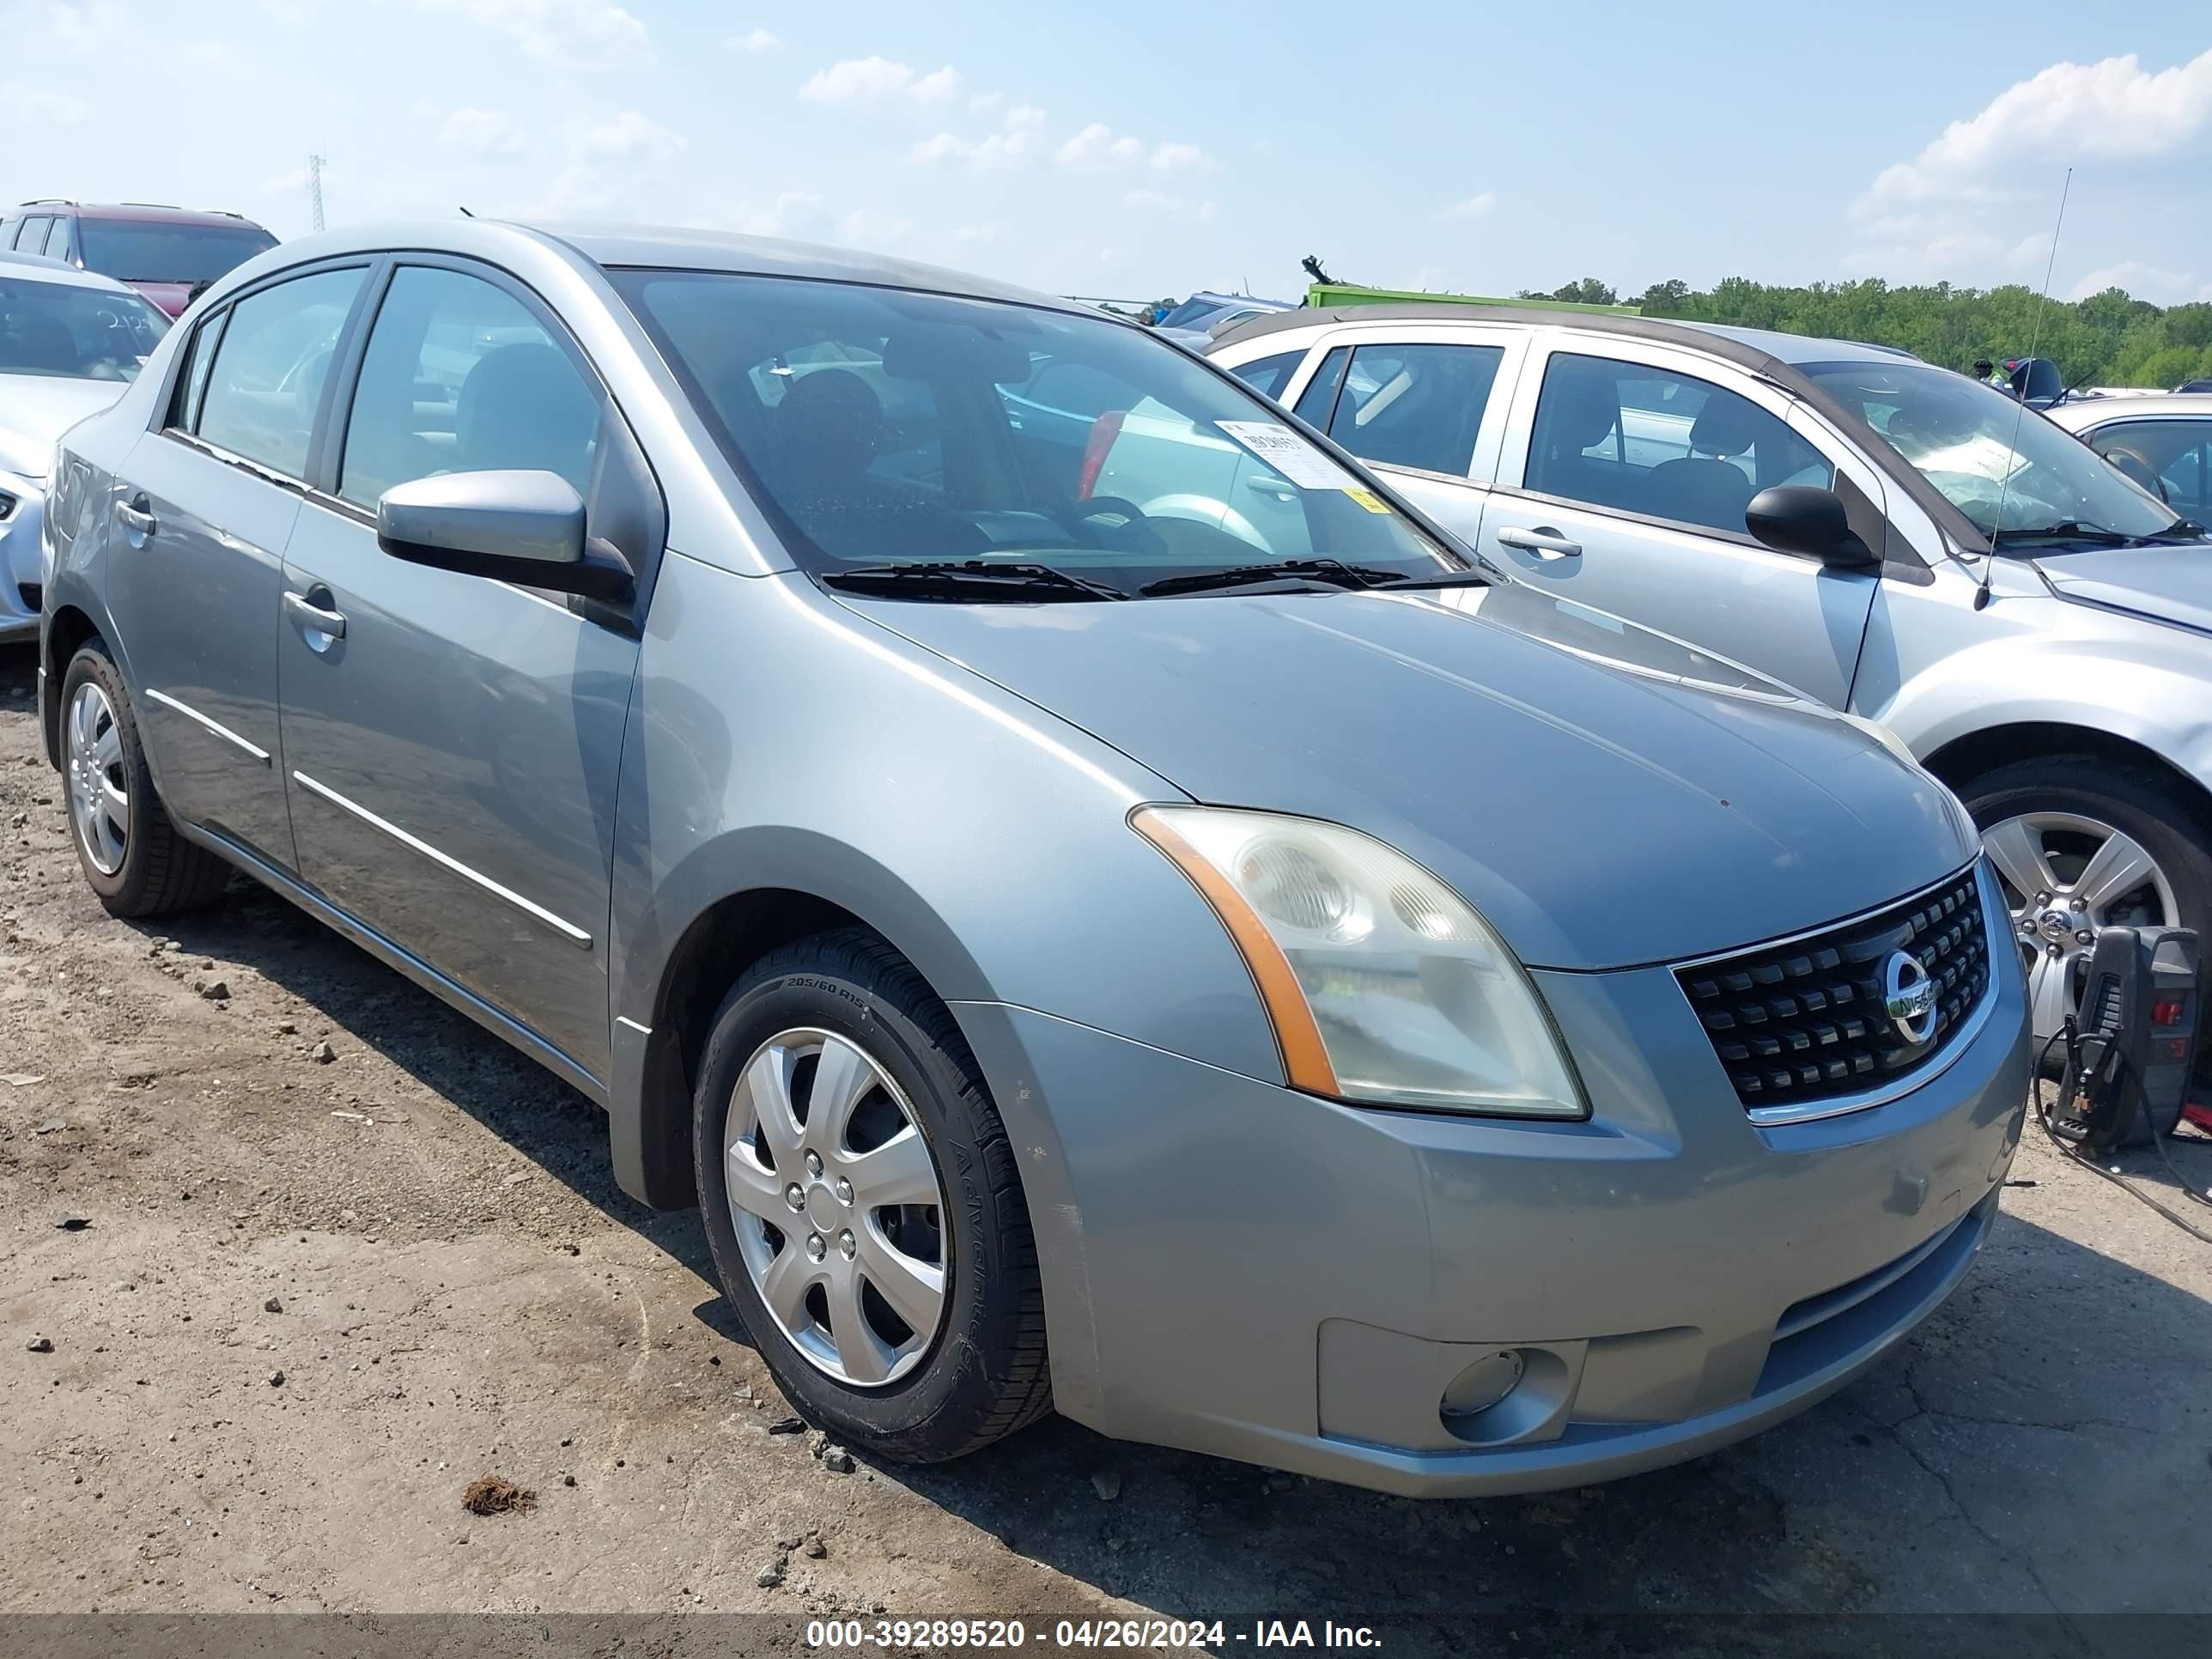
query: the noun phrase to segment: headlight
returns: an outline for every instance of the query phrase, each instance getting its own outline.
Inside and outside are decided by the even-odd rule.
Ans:
[[[1294,1087],[1346,1100],[1437,1110],[1553,1118],[1583,1118],[1589,1110],[1548,1016],[1517,959],[1470,906],[1425,870],[1371,836],[1337,825],[1286,815],[1201,807],[1146,806],[1132,814],[1131,824],[1162,849],[1215,908],[1245,960],[1273,1023],[1288,1079]]]

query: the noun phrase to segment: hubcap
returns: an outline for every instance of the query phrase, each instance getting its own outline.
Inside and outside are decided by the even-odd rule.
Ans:
[[[123,753],[114,711],[102,688],[88,680],[76,690],[64,719],[65,769],[73,827],[86,858],[100,874],[112,876],[121,868],[125,854],[129,818],[129,801],[123,763]]]
[[[760,1046],[745,1065],[732,1097],[724,1154],[731,1214],[744,1270],[783,1334],[817,1370],[848,1386],[873,1389],[895,1382],[922,1361],[937,1335],[945,1308],[945,1272],[942,1194],[936,1165],[910,1105],[886,1073],[854,1043],[831,1032],[802,1027],[780,1033]]]
[[[2154,859],[2140,843],[2107,823],[2080,814],[2051,811],[2025,814],[1999,822],[1984,831],[1984,846],[2001,876],[2027,976],[2033,1030],[2039,1042],[2063,1030],[2066,1016],[2076,1011],[2087,957],[2098,929],[2106,926],[2176,926],[2180,919],[2171,886]]]

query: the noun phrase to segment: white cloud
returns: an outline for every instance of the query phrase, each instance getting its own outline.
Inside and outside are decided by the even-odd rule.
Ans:
[[[645,23],[611,0],[417,0],[417,4],[432,12],[458,12],[479,26],[504,33],[514,39],[528,56],[597,67],[643,56],[650,50]]]
[[[939,102],[957,96],[963,84],[963,77],[953,66],[947,64],[935,71],[915,79],[909,89],[909,95],[919,102]]]
[[[1497,198],[1494,191],[1486,191],[1437,209],[1431,216],[1434,221],[1442,222],[1472,220],[1486,216],[1495,206]]]
[[[623,159],[665,160],[685,148],[688,142],[681,136],[635,110],[624,110],[608,123],[578,127],[572,135],[572,149],[588,156]]]
[[[1184,143],[1163,143],[1153,149],[1151,158],[1152,167],[1163,171],[1176,171],[1200,166],[1208,161],[1206,152],[1198,146]]]
[[[1144,155],[1144,145],[1133,137],[1116,136],[1105,124],[1092,122],[1058,148],[1055,158],[1065,166],[1093,166],[1135,162]]]
[[[3,101],[13,104],[15,115],[27,124],[75,125],[89,120],[93,112],[86,103],[72,95],[32,88],[15,94]]]
[[[1033,151],[1037,133],[1045,120],[1045,112],[1034,106],[1021,105],[1006,111],[1000,131],[975,140],[944,130],[911,146],[906,155],[910,162],[925,166],[956,161],[983,171],[1008,167],[1027,158]]]
[[[1005,94],[1000,92],[994,91],[973,94],[969,100],[968,106],[971,112],[988,112],[999,107],[1005,101]]]
[[[503,112],[463,107],[449,116],[441,129],[440,142],[449,148],[480,155],[514,154],[524,148],[524,135],[512,116]]]
[[[2133,298],[2166,306],[2207,297],[2208,289],[2195,275],[2136,260],[2124,260],[2088,273],[2074,284],[2067,297],[2078,301],[2112,288],[2123,289]]]
[[[1217,204],[1211,201],[1196,201],[1148,189],[1129,191],[1123,198],[1124,207],[1140,211],[1152,212],[1172,217],[1204,222],[1212,221],[1217,215]]]
[[[780,45],[779,37],[767,28],[757,27],[749,31],[730,35],[724,44],[732,50],[747,53],[759,53],[772,50]]]
[[[2148,73],[2133,53],[2089,64],[2060,63],[2010,87],[1971,118],[1952,123],[1911,161],[1893,165],[1879,174],[1861,202],[1862,212],[1874,214],[1892,204],[1953,199],[1983,204],[2009,198],[2020,167],[2039,162],[2055,164],[2075,158],[2139,159],[2175,153],[2212,121],[2212,49],[2187,63]]]
[[[921,104],[941,103],[957,95],[964,79],[951,64],[920,76],[909,64],[872,55],[864,58],[843,60],[814,74],[801,86],[799,95],[808,101],[828,103],[884,100],[904,98]]]

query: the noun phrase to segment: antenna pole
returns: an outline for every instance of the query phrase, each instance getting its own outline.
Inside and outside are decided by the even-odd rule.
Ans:
[[[311,154],[307,159],[307,179],[312,216],[312,228],[318,233],[325,229],[325,216],[322,187],[322,171],[325,161],[319,154]]]
[[[2032,325],[2029,358],[2036,356],[2043,313],[2047,306],[2057,250],[2070,188],[2071,166],[2068,167],[2062,185],[2062,192],[2046,265],[2045,277]],[[1974,609],[1978,611],[1988,605],[1996,555],[1995,536],[2002,531],[2010,479],[2017,465],[2008,465],[2001,485],[2000,498],[1991,532],[1991,544],[1976,592]],[[2017,439],[2026,415],[2026,385],[2021,386],[2014,426],[2008,448],[2008,458],[2017,462]]]

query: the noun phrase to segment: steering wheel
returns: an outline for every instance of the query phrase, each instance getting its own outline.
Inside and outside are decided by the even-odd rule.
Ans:
[[[1146,515],[1136,504],[1121,496],[1099,495],[1070,502],[1054,515],[1090,545],[1103,549],[1118,545],[1108,537],[1113,532],[1146,526]],[[1109,525],[1100,521],[1117,518],[1122,522]]]

